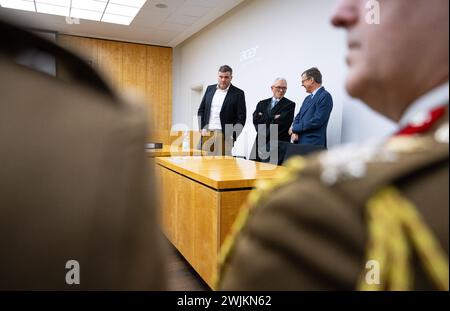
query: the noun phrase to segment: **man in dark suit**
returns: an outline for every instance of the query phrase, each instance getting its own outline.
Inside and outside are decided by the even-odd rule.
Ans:
[[[263,100],[258,103],[255,111],[253,114],[253,123],[257,132],[257,135],[252,152],[252,158],[254,158],[258,161],[267,162],[273,160],[271,151],[278,151],[278,142],[282,141],[286,142],[290,141],[289,129],[294,117],[295,103],[284,97],[287,90],[287,81],[283,78],[277,78],[271,87],[273,93],[273,97]],[[278,135],[275,137],[271,137],[274,135]]]
[[[322,85],[322,76],[320,71],[316,68],[312,68],[307,70],[302,74],[301,79],[302,85],[310,95],[306,97],[299,112],[295,118],[294,122],[290,131],[291,137],[291,141],[298,144],[313,145],[323,146],[325,149],[327,146],[327,142],[326,138],[327,126],[333,105],[333,101],[331,96]]]
[[[246,104],[244,91],[232,85],[232,68],[227,65],[219,67],[218,78],[218,83],[213,85],[208,86],[200,105],[198,112],[202,134],[202,149],[209,153],[213,153],[217,155],[231,155],[231,150],[235,141],[242,131],[246,121]]]

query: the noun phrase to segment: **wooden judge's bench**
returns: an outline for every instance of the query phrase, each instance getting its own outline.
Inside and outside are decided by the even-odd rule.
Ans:
[[[163,230],[166,236],[210,287],[214,288],[213,279],[218,270],[218,261],[220,248],[230,230],[241,206],[258,180],[275,178],[283,168],[269,164],[230,157],[209,157],[194,156],[190,157],[155,157],[156,171],[156,176],[158,180],[161,203]]]

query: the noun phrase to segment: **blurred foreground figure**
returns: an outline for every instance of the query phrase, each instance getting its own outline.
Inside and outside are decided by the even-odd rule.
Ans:
[[[156,207],[152,194],[144,148],[146,133],[146,114],[141,106],[129,104],[119,99],[89,66],[72,54],[45,40],[0,21],[1,39],[0,46],[0,290],[163,290],[162,261],[158,237]],[[61,69],[70,77],[70,81],[64,81],[19,64],[14,60],[29,50],[42,52],[54,57]]]
[[[346,146],[305,159],[298,158],[290,161],[288,172],[275,183],[262,185],[251,195],[246,211],[242,212],[234,227],[234,237],[228,240],[223,247],[222,276],[219,283],[221,290],[378,290],[449,289],[448,251],[449,243],[449,132],[448,122],[449,24],[449,2],[445,0],[382,0],[376,1],[344,0],[339,2],[332,18],[333,25],[346,28],[349,51],[347,59],[349,70],[346,85],[349,94],[362,100],[376,110],[399,123],[398,132],[382,144],[368,144],[361,146]],[[378,4],[381,24],[377,24]]]

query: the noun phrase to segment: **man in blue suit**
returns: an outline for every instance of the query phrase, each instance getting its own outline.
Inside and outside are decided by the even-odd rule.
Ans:
[[[291,142],[306,145],[315,145],[327,148],[327,142],[326,138],[327,126],[333,105],[333,101],[331,96],[322,85],[322,76],[320,71],[315,67],[305,71],[302,75],[301,78],[302,85],[310,95],[304,100],[300,110],[295,118],[289,133],[291,136]]]

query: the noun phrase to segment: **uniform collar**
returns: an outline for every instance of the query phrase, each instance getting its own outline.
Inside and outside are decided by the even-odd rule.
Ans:
[[[430,111],[432,111],[441,106],[447,105],[449,101],[449,82],[447,82],[429,92],[422,96],[418,99],[411,105],[406,110],[398,124],[399,125],[399,129],[407,126],[410,124],[415,124],[420,123],[422,119],[426,119]]]

